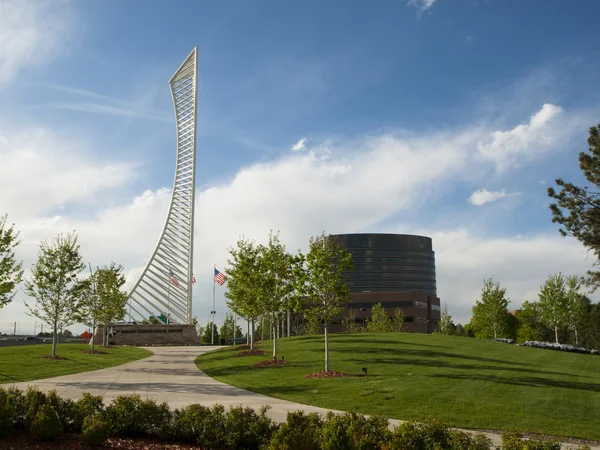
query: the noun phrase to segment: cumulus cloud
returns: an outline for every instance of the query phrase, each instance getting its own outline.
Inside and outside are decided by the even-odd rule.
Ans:
[[[482,156],[495,162],[498,170],[503,171],[517,164],[520,157],[530,158],[544,149],[556,144],[562,133],[560,128],[554,126],[558,117],[565,113],[562,107],[546,103],[541,109],[531,117],[528,124],[521,124],[508,131],[493,131],[487,141],[479,143],[479,151]]]
[[[485,189],[479,189],[474,192],[468,199],[469,203],[476,206],[481,206],[487,203],[495,201],[501,198],[507,197],[518,196],[522,194],[519,192],[507,193],[503,188],[499,191],[488,191]]]
[[[31,0],[3,0],[0,10],[0,85],[10,83],[22,71],[38,67],[49,62],[62,52],[64,43],[73,35],[75,22],[74,13],[69,1]]]
[[[430,9],[434,4],[437,0],[408,0],[407,5],[413,6],[419,9],[420,12]]]
[[[307,139],[306,137],[303,137],[290,149],[294,152],[301,151],[306,149],[306,145]]]

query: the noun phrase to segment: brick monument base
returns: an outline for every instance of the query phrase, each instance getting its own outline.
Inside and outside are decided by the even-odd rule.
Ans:
[[[158,325],[150,324],[123,324],[121,325],[112,325],[108,327],[108,336],[109,344],[116,345],[145,346],[176,345],[199,345],[199,339],[194,325],[182,324],[162,324]],[[93,338],[96,345],[101,345],[104,329],[104,325],[96,326],[96,331]]]

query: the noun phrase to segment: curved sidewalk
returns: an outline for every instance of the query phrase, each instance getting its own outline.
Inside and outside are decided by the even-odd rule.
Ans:
[[[324,414],[329,411],[342,412],[282,400],[247,391],[218,381],[201,372],[195,365],[195,357],[219,347],[199,346],[197,347],[159,347],[147,348],[155,354],[143,359],[110,368],[46,379],[17,383],[13,384],[23,390],[30,386],[36,386],[43,391],[56,390],[60,396],[76,400],[85,392],[101,396],[108,402],[120,395],[136,393],[144,399],[150,398],[159,402],[166,402],[171,408],[179,408],[195,403],[210,406],[217,403],[227,406],[240,405],[252,407],[257,409],[264,405],[272,406],[267,415],[279,422],[285,421],[287,412],[299,410]],[[484,433],[497,445],[501,444],[500,434]],[[578,447],[575,445],[563,444],[563,449]],[[397,425],[403,421],[390,420],[391,425]],[[592,450],[600,450],[600,447],[592,447]]]

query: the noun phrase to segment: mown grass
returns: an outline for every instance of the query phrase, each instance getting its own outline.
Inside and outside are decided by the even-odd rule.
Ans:
[[[306,379],[304,375],[323,369],[323,336],[307,336],[278,340],[278,352],[291,364],[257,369],[250,365],[266,357],[233,357],[235,349],[227,348],[199,356],[196,361],[199,368],[210,376],[229,384],[270,396],[310,405],[406,420],[423,420],[431,416],[457,428],[526,431],[557,436],[566,436],[600,440],[600,356],[576,354],[508,345],[502,343],[459,337],[402,333],[332,334],[330,341],[330,369],[358,375],[354,377],[323,379]],[[273,343],[263,342],[260,347],[268,351]],[[360,376],[362,366],[367,368],[368,377]]]
[[[69,359],[65,360],[51,360],[40,358],[51,353],[51,344],[38,344],[0,348],[0,383],[13,383],[53,377],[100,369],[118,365],[150,356],[152,352],[142,348],[128,347],[104,348],[97,345],[96,349],[107,353],[105,354],[86,354],[81,351],[90,349],[89,345],[83,344],[59,344],[57,348],[57,355]]]

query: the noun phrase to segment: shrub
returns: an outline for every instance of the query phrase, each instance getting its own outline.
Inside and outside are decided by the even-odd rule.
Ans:
[[[13,386],[7,389],[5,389],[0,387],[0,409],[9,412],[12,418],[12,424],[9,428],[19,428],[23,426],[26,412],[25,402],[25,398],[22,391]],[[8,420],[4,418],[6,426],[8,426]],[[6,413],[2,413],[3,417]]]
[[[323,422],[320,415],[316,413],[311,413],[307,415],[302,411],[288,412],[286,420],[273,435],[269,445],[269,450],[319,450],[319,438]]]
[[[391,438],[391,434],[388,428],[388,420],[376,417],[366,417],[355,413],[351,413],[336,415],[330,412],[326,417],[326,422],[321,426],[320,441],[322,450],[377,450],[387,445]]]
[[[502,435],[502,450],[561,450],[562,447],[560,443],[550,440],[543,440],[538,438],[526,439],[521,439],[517,433],[509,432],[504,432]]]
[[[103,444],[110,435],[110,428],[100,413],[95,415],[86,417],[83,422],[81,433],[81,439],[83,443],[92,446],[99,446]]]
[[[166,428],[170,428],[171,420],[171,413],[167,404],[157,405],[154,400],[142,400],[138,394],[119,396],[106,408],[105,413],[106,420],[109,426],[112,434],[120,436],[127,436],[154,435],[166,437],[162,431]]]
[[[457,430],[452,430],[445,425],[437,421],[431,419],[424,423],[407,422],[402,424],[394,429],[390,448],[422,450],[437,450],[441,449],[450,450],[488,450],[492,448],[492,444],[490,440],[482,434],[471,435]]]
[[[73,425],[75,431],[81,430],[85,419],[104,412],[104,406],[102,396],[95,396],[87,392],[75,403],[76,413],[76,419]]]
[[[227,439],[225,425],[225,410],[223,406],[218,404],[214,405],[212,409],[202,405],[196,404],[192,404],[180,410],[175,410],[173,420],[173,435],[176,440],[192,443],[196,443],[207,449],[221,449],[226,447]]]
[[[29,430],[32,423],[41,407],[46,404],[46,395],[42,392],[37,389],[37,387],[29,386],[26,391],[24,398],[24,411],[25,409],[24,420],[25,428]]]
[[[8,436],[12,431],[14,429],[15,419],[14,411],[8,406],[6,399],[7,395],[5,390],[0,387],[0,439]]]
[[[43,441],[52,441],[63,434],[63,426],[55,410],[49,404],[42,404],[39,408],[32,421],[30,427],[30,435],[36,439]]]
[[[269,407],[263,406],[258,415],[253,408],[238,406],[230,408],[225,417],[226,442],[229,449],[257,450],[268,445],[276,426],[272,420],[265,415]]]
[[[46,401],[56,412],[62,424],[65,431],[72,432],[79,432],[81,429],[81,424],[78,420],[78,410],[75,402],[69,399],[64,399],[58,396],[57,391],[53,390],[46,394]]]

